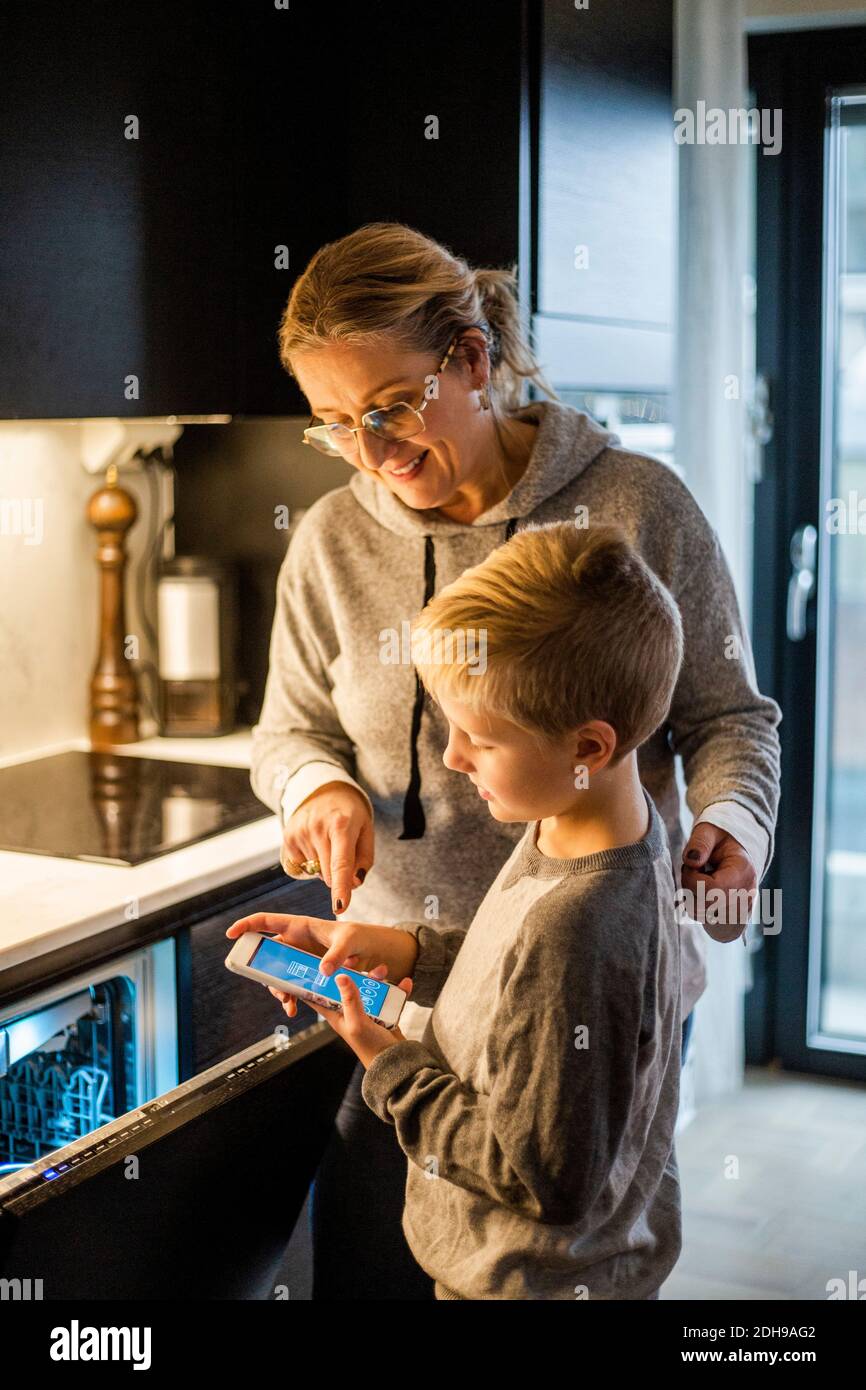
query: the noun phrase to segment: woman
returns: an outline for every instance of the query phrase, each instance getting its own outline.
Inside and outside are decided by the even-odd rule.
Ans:
[[[281,357],[315,412],[305,440],[319,451],[343,456],[356,470],[348,485],[321,496],[298,524],[279,576],[268,680],[260,721],[253,731],[252,784],[259,798],[281,814],[287,873],[319,872],[330,888],[335,913],[385,925],[420,919],[465,927],[525,827],[496,821],[468,777],[454,778],[442,762],[449,727],[415,676],[406,638],[408,622],[434,593],[507,539],[520,524],[572,518],[580,525],[617,521],[674,595],[682,613],[686,655],[668,722],[639,751],[640,776],[666,823],[675,865],[683,855],[682,883],[753,891],[770,859],[779,791],[778,706],[756,692],[748,638],[718,540],[686,487],[661,462],[621,449],[618,438],[554,397],[521,335],[512,274],[471,268],[441,245],[400,223],[368,225],[317,252],[293,289],[280,328]],[[361,1100],[358,1066],[313,1189],[314,1298],[432,1298],[432,1283],[412,1258],[400,1226],[407,1163],[393,1133]],[[686,1022],[705,984],[701,927],[683,926],[683,1017]],[[695,827],[684,851],[674,759],[680,753]],[[421,1038],[430,1012],[409,1002],[399,1024],[406,1037]],[[718,940],[736,940],[745,923],[735,919],[710,931]],[[527,381],[550,398],[520,405]]]

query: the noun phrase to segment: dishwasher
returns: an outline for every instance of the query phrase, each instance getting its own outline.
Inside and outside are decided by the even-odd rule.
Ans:
[[[0,1010],[0,1177],[16,1172],[178,1085],[178,1045],[174,940],[169,938],[118,957],[98,968]]]

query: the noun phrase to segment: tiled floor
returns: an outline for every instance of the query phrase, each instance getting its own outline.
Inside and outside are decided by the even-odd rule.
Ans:
[[[683,1252],[675,1271],[662,1288],[660,1299],[705,1300],[826,1300],[828,1279],[848,1279],[851,1269],[866,1279],[866,1087],[852,1083],[807,1077],[769,1069],[748,1069],[745,1089],[728,1100],[703,1109],[676,1140],[683,1195]]]
[[[866,1088],[852,1083],[810,1078],[768,1069],[748,1069],[745,1088],[727,1101],[703,1109],[676,1140],[683,1195],[683,1251],[678,1265],[662,1289],[660,1298],[694,1301],[718,1299],[752,1301],[826,1300],[828,1278],[848,1279],[850,1269],[866,1280]],[[306,1205],[294,1233],[280,1278],[294,1300],[310,1300],[310,1246]]]

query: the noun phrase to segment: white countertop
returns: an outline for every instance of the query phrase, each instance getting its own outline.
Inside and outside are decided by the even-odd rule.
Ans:
[[[103,865],[42,855],[0,851],[0,970],[138,917],[142,917],[279,863],[280,829],[278,817],[263,807],[263,819],[225,832],[136,866]],[[223,737],[181,739],[156,737],[117,747],[119,753],[218,765],[250,767],[250,730],[241,730]],[[85,740],[43,750],[37,756],[74,749],[87,750],[91,745]]]

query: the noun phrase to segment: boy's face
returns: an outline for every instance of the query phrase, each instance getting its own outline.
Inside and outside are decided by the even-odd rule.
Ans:
[[[579,795],[575,785],[578,754],[591,770],[597,764],[599,751],[591,735],[586,741],[586,728],[555,741],[532,735],[501,716],[475,713],[459,701],[443,696],[436,699],[449,721],[449,739],[443,758],[446,767],[469,777],[487,803],[491,816],[502,822],[528,821],[566,813],[574,804]]]

